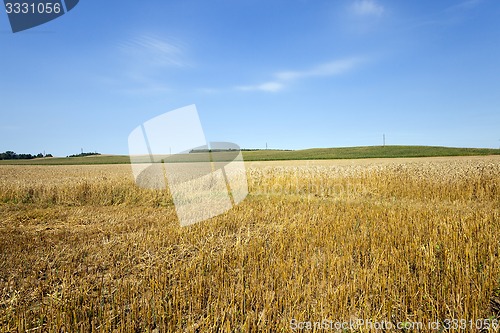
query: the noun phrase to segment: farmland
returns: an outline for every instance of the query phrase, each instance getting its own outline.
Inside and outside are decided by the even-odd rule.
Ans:
[[[148,190],[135,187],[129,165],[0,165],[0,331],[94,332],[250,332],[259,331],[290,332],[292,323],[327,320],[355,322],[360,319],[389,323],[438,322],[444,326],[447,319],[464,319],[482,325],[480,319],[495,320],[500,314],[500,156],[437,158],[247,162],[249,195],[241,204],[224,214],[189,227],[181,228],[177,220],[172,198],[168,190]],[[358,327],[347,330],[367,332],[370,328]]]
[[[389,158],[433,157],[454,156],[477,156],[500,155],[500,149],[484,148],[461,148],[430,146],[367,146],[363,147],[319,148],[297,150],[242,150],[242,154],[245,161],[277,161],[300,160],[320,160],[343,159]],[[130,164],[130,157],[126,155],[92,155],[94,156],[76,157],[67,157],[39,158],[27,160],[0,160],[0,165],[77,165],[100,164]],[[182,156],[191,154],[179,154],[177,158],[181,160],[189,160],[193,158],[192,156]]]

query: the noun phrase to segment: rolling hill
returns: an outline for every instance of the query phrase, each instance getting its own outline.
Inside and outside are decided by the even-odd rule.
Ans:
[[[343,159],[386,158],[425,157],[450,156],[471,156],[500,155],[500,149],[474,148],[457,148],[433,146],[365,146],[361,147],[323,148],[316,148],[301,150],[242,150],[244,161],[297,160]],[[0,165],[71,165],[94,164],[127,164],[131,162],[127,155],[95,155],[97,156],[75,157],[64,157],[44,158],[29,160],[1,160]]]

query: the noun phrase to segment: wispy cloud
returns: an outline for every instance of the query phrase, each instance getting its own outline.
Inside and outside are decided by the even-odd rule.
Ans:
[[[480,6],[484,1],[482,0],[465,0],[459,3],[448,7],[422,20],[416,22],[413,26],[415,28],[419,28],[425,26],[452,26],[461,24],[470,14],[470,12]]]
[[[460,3],[453,5],[447,8],[447,11],[466,10],[474,8],[481,4],[484,1],[482,0],[465,0]]]
[[[162,81],[147,75],[128,75],[128,80],[125,84],[123,88],[120,89],[123,93],[139,95],[150,95],[170,92],[173,90],[169,85]]]
[[[288,85],[301,79],[315,77],[334,76],[342,74],[355,69],[365,61],[365,59],[360,57],[353,57],[349,58],[341,59],[321,64],[306,70],[280,71],[274,74],[274,79],[260,84],[253,85],[237,86],[236,89],[242,91],[254,91],[277,92],[283,90]]]
[[[130,39],[118,45],[124,56],[139,60],[144,64],[157,67],[169,67],[173,66],[178,67],[183,67],[187,65],[183,58],[183,46],[179,42],[162,38],[152,35],[141,35]]]
[[[384,13],[385,9],[382,5],[378,4],[375,0],[356,0],[352,5],[351,9],[352,9],[355,14],[363,16],[380,16]]]
[[[260,84],[256,85],[240,86],[236,87],[237,90],[246,91],[257,91],[276,92],[281,90],[284,88],[284,84],[279,82],[274,81],[270,81]]]
[[[172,90],[169,86],[168,78],[173,71],[190,66],[189,62],[186,59],[185,45],[177,40],[170,38],[163,38],[153,34],[141,34],[129,38],[116,44],[114,48],[114,53],[115,63],[111,67],[112,73],[102,80],[113,87],[117,91],[121,93],[147,95],[164,93]]]
[[[290,71],[280,72],[274,75],[281,80],[290,80],[299,79],[307,77],[322,76],[331,76],[338,75],[351,70],[358,65],[364,60],[359,57],[350,57],[352,58],[341,59],[318,65],[310,69],[301,71]]]

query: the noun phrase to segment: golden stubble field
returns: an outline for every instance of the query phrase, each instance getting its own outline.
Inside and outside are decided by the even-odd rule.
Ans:
[[[250,193],[243,203],[225,214],[190,227],[180,228],[169,191],[144,190],[135,187],[129,165],[55,166],[0,166],[0,331],[7,332],[286,332],[318,322],[331,325],[335,322],[405,324],[438,322],[444,327],[447,319],[467,320],[465,332],[473,331],[500,316],[500,157],[495,157],[337,161],[265,162],[247,163],[247,170]],[[359,325],[344,332],[378,331],[373,326]],[[438,332],[425,326],[420,331]],[[451,331],[459,331],[450,321]]]

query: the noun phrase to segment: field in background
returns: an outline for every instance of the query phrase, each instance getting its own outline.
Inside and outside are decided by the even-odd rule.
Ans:
[[[139,189],[134,185],[129,165],[7,166],[0,167],[0,332],[46,331],[187,332],[290,331],[290,321],[355,320],[426,323],[451,319],[478,320],[500,316],[500,265],[500,156],[483,157],[319,161],[247,162],[250,194],[241,204],[225,214],[190,227],[180,228],[169,192]]]
[[[242,151],[244,161],[300,160],[339,159],[389,158],[426,157],[449,156],[475,156],[500,155],[500,149],[470,148],[458,148],[423,146],[369,146],[365,147],[329,148],[317,148],[311,149],[290,151],[282,150],[264,150]],[[127,164],[131,162],[128,156],[116,155],[100,155],[95,156],[64,158],[45,158],[29,160],[0,160],[0,165],[70,165],[103,164]]]

